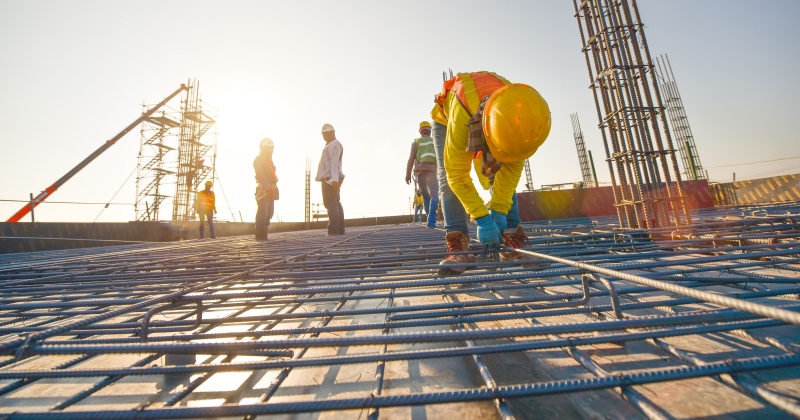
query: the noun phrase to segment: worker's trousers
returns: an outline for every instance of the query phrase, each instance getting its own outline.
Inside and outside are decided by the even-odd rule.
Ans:
[[[255,223],[256,232],[261,232],[262,229],[266,229],[270,224],[271,217],[273,217],[274,211],[274,200],[263,198],[257,202],[258,206]]]
[[[328,222],[328,235],[337,235],[346,233],[345,232],[343,208],[340,202],[340,195],[339,191],[325,181],[321,182],[322,190],[323,204],[327,211],[329,221]]]
[[[207,218],[208,222],[211,239],[216,237],[213,219],[213,214],[214,214],[213,210],[208,210],[199,212],[199,219],[200,223],[199,230],[200,238],[204,238],[205,227],[204,218]]]
[[[420,192],[423,199],[425,214],[430,214],[431,211],[430,206],[431,199],[438,199],[439,193],[439,186],[437,176],[434,172],[423,171],[418,173],[417,180]],[[434,207],[433,212],[437,211]]]
[[[439,192],[439,197],[444,219],[445,231],[448,233],[457,231],[468,235],[468,216],[461,202],[449,186],[447,179],[447,174],[444,165],[444,156],[443,152],[447,133],[447,126],[434,122],[432,129],[432,136],[434,143],[437,162],[437,173]],[[435,214],[435,209],[430,210]]]
[[[414,223],[422,222],[423,218],[423,206],[417,205],[415,207],[414,216],[414,220],[413,218]]]

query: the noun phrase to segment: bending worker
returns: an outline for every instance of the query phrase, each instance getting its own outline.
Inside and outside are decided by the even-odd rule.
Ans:
[[[550,133],[550,113],[548,105],[536,90],[524,84],[513,84],[499,75],[488,72],[460,73],[444,83],[442,92],[436,96],[431,114],[434,121],[433,137],[437,155],[437,168],[445,225],[448,252],[469,251],[467,214],[477,222],[478,240],[487,247],[497,249],[503,244],[512,247],[523,247],[527,238],[521,227],[516,196],[516,190],[524,164],[524,160],[533,155]],[[474,254],[451,254],[440,264],[439,275],[462,273],[465,268],[448,266],[475,262]],[[492,197],[487,208],[474,186],[470,173],[473,165],[481,187],[492,190]],[[511,251],[500,255],[502,260],[527,259]]]
[[[209,180],[205,182],[205,189],[197,193],[195,204],[195,211],[199,216],[199,220],[200,224],[199,229],[200,238],[204,239],[204,217],[208,220],[210,235],[212,239],[216,238],[213,220],[213,215],[217,212],[215,204],[215,194],[211,189],[213,182]]]
[[[260,143],[260,153],[254,160],[253,165],[255,172],[255,178],[257,182],[255,197],[258,206],[255,223],[255,239],[258,241],[264,241],[268,239],[268,228],[270,224],[270,220],[274,212],[274,203],[279,197],[279,191],[277,185],[278,180],[276,175],[276,171],[273,159],[274,144],[272,140],[268,138],[264,138]]]
[[[427,227],[432,228],[436,228],[436,210],[438,206],[439,199],[438,194],[439,189],[436,174],[436,164],[437,160],[431,134],[431,123],[424,121],[419,124],[419,132],[421,137],[416,139],[412,142],[410,154],[407,163],[406,177],[405,180],[407,184],[411,183],[412,168],[421,192],[423,199],[425,213],[427,214]]]

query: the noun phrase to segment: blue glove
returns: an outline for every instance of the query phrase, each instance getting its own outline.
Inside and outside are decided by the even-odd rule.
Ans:
[[[498,230],[502,233],[507,230],[507,215],[494,210],[490,210],[491,217],[494,221],[497,226]]]
[[[500,238],[500,232],[495,222],[490,215],[488,215],[483,217],[476,219],[477,225],[478,240],[489,248],[499,248],[501,243]]]

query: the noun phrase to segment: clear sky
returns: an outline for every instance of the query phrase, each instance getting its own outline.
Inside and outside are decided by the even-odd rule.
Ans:
[[[264,134],[273,139],[281,193],[274,220],[302,220],[305,159],[311,159],[314,170],[324,143],[319,133],[322,123],[332,123],[345,149],[343,205],[347,217],[408,214],[411,189],[404,182],[405,163],[419,122],[429,118],[433,95],[441,89],[442,70],[465,71],[489,70],[538,89],[550,104],[553,122],[550,137],[531,160],[535,185],[578,181],[581,177],[568,114],[579,112],[588,148],[594,152],[601,182],[610,180],[602,161],[602,146],[571,0],[506,1],[130,1],[0,1],[0,199],[27,199],[30,192],[37,194],[140,115],[142,102],[156,103],[190,78],[199,79],[203,98],[220,109],[218,170],[229,206],[251,221],[255,212],[252,161]],[[719,169],[715,166],[800,155],[797,122],[800,115],[800,25],[796,25],[800,2],[789,0],[742,1],[720,0],[639,0],[639,7],[652,54],[669,54],[702,162],[713,180],[729,181],[735,170],[738,179],[800,171],[800,159]],[[53,201],[107,202],[135,167],[140,138],[137,129],[115,145],[51,197]],[[93,221],[103,206],[44,204],[36,208],[37,221]],[[121,205],[108,208],[97,221],[125,221],[133,219],[133,206]],[[136,195],[133,176],[113,201],[132,204]],[[0,203],[0,219],[5,220],[19,208],[19,203]],[[219,218],[232,218],[218,188]],[[318,183],[312,183],[312,202],[322,202]]]

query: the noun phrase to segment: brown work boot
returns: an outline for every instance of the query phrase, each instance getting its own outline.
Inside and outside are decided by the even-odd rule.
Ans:
[[[457,255],[448,255],[444,260],[440,262],[440,267],[438,271],[438,275],[453,275],[463,273],[467,267],[451,267],[451,265],[460,264],[465,264],[474,263],[476,259],[475,255],[469,254],[459,254]],[[447,248],[447,252],[458,252],[469,251],[469,236],[461,232],[450,232],[446,234]]]
[[[547,267],[551,264],[546,261],[527,255],[515,252],[504,252],[500,253],[500,261],[513,261],[526,262],[521,266],[524,268],[542,268]],[[515,248],[523,248],[529,245],[527,236],[524,231],[521,225],[518,225],[516,229],[512,232],[506,233],[504,246]],[[537,262],[528,262],[533,260]]]

